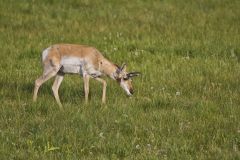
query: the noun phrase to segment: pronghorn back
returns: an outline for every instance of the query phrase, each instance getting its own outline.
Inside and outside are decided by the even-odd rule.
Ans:
[[[104,58],[100,52],[96,49],[94,47],[90,47],[82,45],[59,44],[58,44],[50,47],[44,50],[42,54],[42,61],[44,65],[44,69],[48,70],[50,66],[51,67],[55,67],[59,68],[61,72],[66,73],[83,74],[85,73],[90,75],[99,76],[101,75],[100,69],[101,61],[105,59]]]
[[[96,48],[83,45],[64,44],[63,44],[58,44],[51,46],[44,50],[42,54],[42,59],[43,61],[47,59],[45,58],[50,58],[48,59],[55,57],[61,58],[65,56],[74,57],[85,58],[93,60],[98,60],[99,58],[103,58],[102,54],[96,49]]]

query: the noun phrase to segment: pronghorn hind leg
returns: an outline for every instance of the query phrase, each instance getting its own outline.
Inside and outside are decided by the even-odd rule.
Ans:
[[[54,96],[61,110],[62,109],[63,109],[59,96],[58,91],[62,81],[64,77],[64,75],[57,74],[54,82],[52,88]]]
[[[37,97],[38,91],[41,85],[48,80],[53,77],[57,74],[58,70],[54,69],[52,70],[51,70],[48,72],[44,74],[35,81],[34,93],[33,97],[33,101],[36,101],[37,99]]]
[[[85,99],[85,103],[89,102],[88,101],[89,91],[89,77],[90,79],[89,75],[85,74],[83,77],[84,83],[84,89]]]
[[[95,79],[103,84],[102,98],[102,103],[106,103],[106,88],[107,84],[106,81],[100,78],[95,78]]]

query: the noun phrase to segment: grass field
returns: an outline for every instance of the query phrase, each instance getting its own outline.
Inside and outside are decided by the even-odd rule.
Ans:
[[[121,0],[117,1],[79,0],[0,0],[0,138],[0,159],[4,160],[11,159],[71,159],[216,159],[240,159],[240,0],[234,0],[137,0],[133,1]],[[90,100],[88,105],[84,105],[83,80],[77,76],[66,76],[59,92],[65,111],[60,111],[52,95],[51,87],[53,80],[48,81],[40,88],[38,102],[32,103],[32,97],[34,82],[42,73],[40,58],[42,50],[55,43],[65,43],[86,44],[96,47],[107,57],[117,64],[127,63],[130,71],[139,71],[143,74],[133,81],[135,92],[133,98],[128,98],[117,83],[107,78],[107,105],[101,105],[101,93],[102,86],[94,80],[90,81]]]

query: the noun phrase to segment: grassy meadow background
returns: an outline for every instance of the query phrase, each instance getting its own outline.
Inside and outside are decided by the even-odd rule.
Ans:
[[[0,0],[0,149],[0,159],[98,159],[240,159],[240,0],[137,0],[133,1],[123,0],[81,0]],[[141,76],[133,80],[135,95],[129,99],[117,83],[107,78],[107,105],[101,105],[101,93],[102,86],[94,80],[90,80],[90,100],[88,105],[84,105],[83,80],[77,76],[66,75],[59,92],[65,110],[61,112],[54,99],[51,89],[53,79],[44,84],[39,91],[39,97],[36,103],[32,103],[32,97],[34,82],[42,73],[40,58],[42,50],[55,43],[67,43],[84,44],[95,46],[107,57],[117,64],[127,63],[129,71],[138,71],[143,72]]]

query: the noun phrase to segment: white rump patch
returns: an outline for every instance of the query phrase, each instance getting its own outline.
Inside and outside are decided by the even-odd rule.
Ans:
[[[42,52],[42,60],[43,62],[46,58],[48,56],[50,47],[46,49]]]

